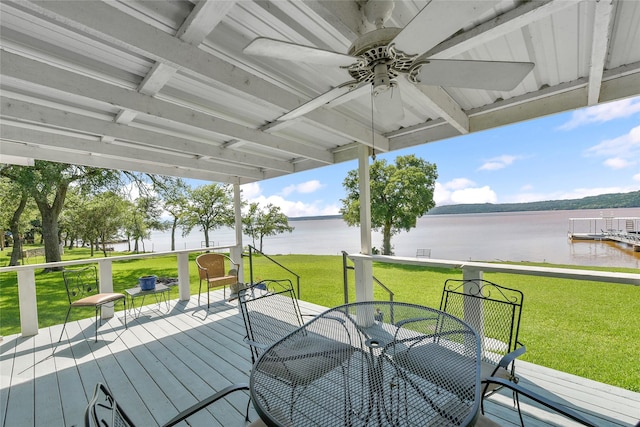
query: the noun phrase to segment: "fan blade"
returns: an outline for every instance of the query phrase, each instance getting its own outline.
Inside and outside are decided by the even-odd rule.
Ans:
[[[310,112],[352,91],[360,86],[358,81],[350,81],[334,88],[317,97],[312,99],[293,110],[279,117],[276,121],[284,121],[294,119]]]
[[[498,0],[469,1],[433,0],[418,13],[402,30],[393,40],[397,49],[407,54],[423,54],[471,22],[500,1]]]
[[[375,109],[379,114],[379,119],[386,124],[395,124],[404,118],[404,108],[401,97],[400,89],[397,83],[393,82],[392,86],[384,92],[377,94],[372,94]]]
[[[514,89],[534,67],[533,63],[525,62],[480,61],[471,60],[428,60],[422,63],[417,63],[414,71],[410,71],[411,78],[415,83],[438,86],[466,88],[490,90],[507,91]]]
[[[262,56],[300,62],[332,66],[340,66],[345,67],[357,63],[359,59],[351,56],[335,52],[278,40],[262,37],[255,39],[244,48],[243,53],[251,55]]]

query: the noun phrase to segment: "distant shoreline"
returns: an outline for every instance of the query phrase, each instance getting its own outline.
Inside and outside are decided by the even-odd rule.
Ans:
[[[462,204],[438,206],[429,211],[426,215],[461,214],[488,213],[513,212],[547,211],[564,210],[608,209],[627,208],[640,208],[640,190],[638,191],[623,193],[616,193],[585,197],[578,199],[557,200],[522,203],[515,203],[493,204],[489,203],[479,204]],[[289,217],[288,221],[335,219],[342,218],[342,215],[328,215],[324,216]]]

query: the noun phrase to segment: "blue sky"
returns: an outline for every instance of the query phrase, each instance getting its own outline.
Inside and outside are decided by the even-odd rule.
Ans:
[[[434,199],[437,205],[468,203],[505,203],[578,198],[593,195],[640,190],[640,97],[629,99],[551,116],[427,144],[377,156],[393,163],[398,155],[413,154],[437,165],[438,175]],[[338,214],[345,194],[342,182],[348,171],[357,168],[357,160],[242,186],[244,199],[262,204],[272,203],[280,207],[285,214],[291,217]]]

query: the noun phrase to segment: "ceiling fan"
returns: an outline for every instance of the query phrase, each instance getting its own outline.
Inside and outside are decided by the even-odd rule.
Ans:
[[[242,51],[246,54],[328,66],[336,66],[346,69],[353,79],[336,87],[278,118],[276,122],[294,119],[324,105],[336,105],[370,92],[377,111],[388,120],[399,121],[404,116],[399,87],[407,80],[413,84],[505,91],[514,89],[534,67],[534,63],[470,60],[430,59],[423,54],[494,6],[499,0],[468,1],[432,0],[403,28],[383,27],[394,9],[394,2],[389,0],[367,0],[362,7],[364,17],[377,28],[359,37],[345,54],[263,37],[256,38]]]

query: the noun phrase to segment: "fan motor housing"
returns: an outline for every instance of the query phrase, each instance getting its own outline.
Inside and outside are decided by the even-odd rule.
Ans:
[[[401,73],[407,73],[413,64],[413,59],[418,55],[408,55],[395,49],[390,44],[395,37],[401,32],[402,28],[389,27],[374,30],[363,35],[356,40],[349,49],[348,54],[352,56],[361,57],[365,65],[361,63],[348,67],[348,71],[355,80],[373,82],[375,75],[374,70],[376,65],[383,64],[387,65],[389,79],[393,79]]]

